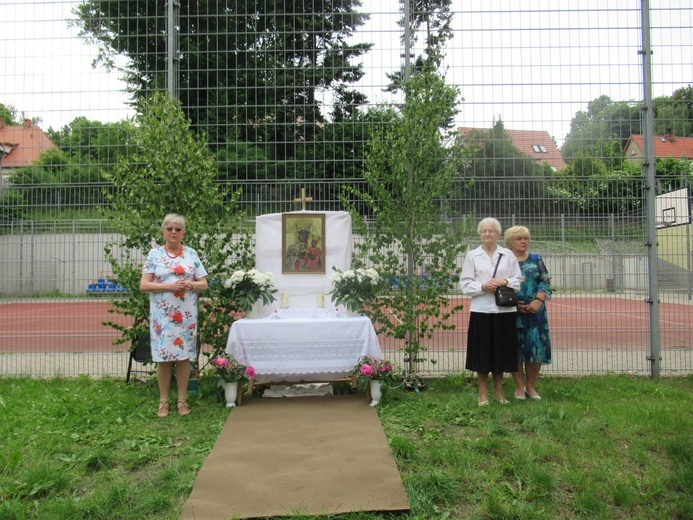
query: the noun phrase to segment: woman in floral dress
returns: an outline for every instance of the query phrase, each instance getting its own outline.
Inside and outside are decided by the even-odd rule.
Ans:
[[[178,394],[177,409],[179,415],[184,416],[191,413],[186,401],[187,388],[191,369],[191,360],[196,359],[197,353],[197,316],[198,292],[207,289],[206,271],[195,250],[182,244],[185,233],[185,220],[183,216],[170,214],[163,219],[162,232],[165,241],[164,245],[151,250],[143,267],[140,287],[141,291],[150,293],[150,331],[152,360],[157,363],[157,375],[160,394],[159,408],[157,414],[161,418],[167,417],[170,412],[169,395],[174,363],[176,366],[176,374]]]
[[[505,231],[505,242],[507,247],[513,251],[519,263],[523,276],[523,281],[517,296],[521,302],[518,306],[517,327],[519,346],[519,361],[518,372],[513,373],[516,386],[515,395],[516,399],[525,399],[525,395],[537,400],[542,398],[537,392],[535,386],[542,364],[551,364],[551,343],[546,304],[552,293],[549,274],[541,255],[529,252],[530,234],[529,229],[523,226],[514,226]],[[526,375],[526,382],[523,386],[523,362]]]

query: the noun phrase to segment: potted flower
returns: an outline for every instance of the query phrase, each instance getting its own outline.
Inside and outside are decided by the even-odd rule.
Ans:
[[[214,372],[220,379],[220,385],[224,388],[226,403],[226,407],[234,407],[237,396],[238,388],[244,379],[253,379],[255,376],[255,369],[251,366],[246,366],[238,362],[235,358],[225,355],[214,357],[211,362]]]
[[[376,359],[368,356],[363,356],[353,369],[353,373],[359,377],[366,380],[368,383],[372,400],[370,406],[377,406],[382,394],[381,385],[382,381],[388,381],[394,378],[392,365],[389,361]]]
[[[336,305],[340,305],[345,307],[350,311],[355,312],[363,308],[363,306],[373,300],[377,294],[378,286],[380,279],[379,275],[376,270],[371,268],[365,269],[353,269],[342,272],[339,268],[333,267],[334,272],[330,275],[329,279],[333,286],[333,290],[328,293],[332,295],[332,298]]]
[[[256,302],[261,300],[264,305],[268,305],[276,299],[273,294],[278,291],[274,287],[274,275],[270,272],[262,272],[254,268],[247,270],[241,269],[234,271],[230,277],[224,281],[224,286],[232,292],[234,300],[240,309],[249,314],[252,310]]]

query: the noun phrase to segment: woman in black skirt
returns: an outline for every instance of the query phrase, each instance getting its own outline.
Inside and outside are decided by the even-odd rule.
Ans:
[[[509,403],[504,397],[502,388],[504,371],[510,373],[518,371],[518,343],[516,329],[516,307],[498,307],[495,302],[494,291],[500,286],[508,286],[516,290],[520,288],[522,277],[518,262],[513,252],[496,244],[502,232],[500,224],[495,218],[485,218],[479,223],[477,231],[481,239],[481,246],[468,252],[465,259],[460,282],[463,293],[472,298],[470,312],[466,362],[465,368],[477,372],[478,382],[478,406],[488,405],[488,396],[487,385],[489,372],[493,373],[494,396],[502,404]],[[496,276],[492,276],[497,266]]]

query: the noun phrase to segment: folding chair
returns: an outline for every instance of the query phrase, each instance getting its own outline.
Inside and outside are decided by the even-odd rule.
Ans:
[[[132,370],[133,361],[140,363],[151,362],[150,336],[148,332],[147,334],[133,339],[129,359],[126,379],[126,383],[129,383],[130,377],[132,372],[148,373],[152,370]]]

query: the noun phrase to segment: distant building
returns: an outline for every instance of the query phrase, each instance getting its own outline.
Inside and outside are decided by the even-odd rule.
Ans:
[[[655,158],[666,158],[693,159],[693,137],[676,137],[670,132],[660,136],[654,137],[653,141]],[[624,148],[625,158],[631,161],[643,160],[644,156],[644,139],[643,135],[637,134],[632,134],[627,141]]]
[[[41,154],[48,150],[57,148],[48,136],[37,126],[31,124],[31,120],[25,119],[22,125],[6,125],[4,121],[0,119],[0,185],[4,183],[5,177],[17,168],[28,166],[35,162]]]
[[[505,129],[515,147],[524,154],[540,163],[545,163],[551,166],[554,171],[567,167],[554,141],[547,131],[517,130],[513,130]],[[463,127],[459,129],[461,135],[465,136],[474,131],[488,131],[488,129],[482,129]]]

